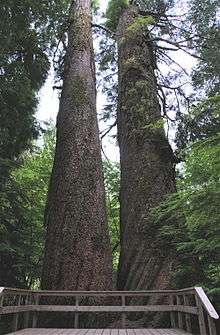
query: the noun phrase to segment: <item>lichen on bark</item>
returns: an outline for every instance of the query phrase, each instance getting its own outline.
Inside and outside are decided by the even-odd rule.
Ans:
[[[47,228],[42,280],[42,288],[56,290],[110,290],[112,286],[112,273],[111,250],[105,207],[105,197],[98,126],[96,110],[96,90],[94,56],[92,41],[91,24],[91,0],[73,0],[70,9],[70,24],[68,34],[68,44],[65,62],[64,78],[59,111],[57,119],[57,140],[54,164],[49,187],[47,203],[45,211],[45,224]]]
[[[72,97],[76,106],[80,106],[85,104],[88,103],[89,99],[88,98],[88,94],[86,86],[86,79],[78,75],[73,78],[73,84]]]
[[[159,102],[157,96],[157,83],[155,73],[155,60],[153,46],[147,37],[148,33],[145,25],[144,35],[138,23],[142,22],[138,16],[138,9],[131,5],[121,14],[117,31],[119,60],[119,87],[118,110],[118,137],[120,150],[121,172],[121,185],[120,196],[121,208],[120,213],[121,247],[118,280],[118,289],[125,290],[152,289],[152,288],[163,289],[171,287],[172,268],[176,261],[175,251],[170,241],[161,239],[159,232],[160,226],[146,220],[151,209],[159,204],[166,194],[176,192],[173,154],[165,135]],[[162,221],[161,225],[166,224]]]

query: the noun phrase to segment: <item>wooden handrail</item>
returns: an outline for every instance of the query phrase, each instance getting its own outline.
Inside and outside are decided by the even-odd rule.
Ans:
[[[14,306],[4,307],[0,308],[0,314],[9,314],[25,312],[31,311],[34,312],[34,311],[41,312],[46,311],[53,312],[57,311],[62,312],[145,312],[149,311],[154,312],[168,312],[175,311],[197,315],[198,311],[196,307],[183,306],[173,305],[149,305],[143,306],[139,305],[131,306],[83,306],[59,305],[24,305],[22,306]]]
[[[4,291],[4,294],[18,293],[19,294],[26,294],[30,293],[37,294],[43,296],[53,295],[60,296],[64,295],[65,296],[123,296],[121,295],[128,296],[149,296],[157,294],[160,295],[175,295],[179,293],[193,293],[195,288],[188,288],[177,290],[156,290],[122,291],[80,291],[58,290],[33,290],[21,289],[4,287],[0,287],[0,296]]]
[[[219,315],[217,313],[215,309],[211,303],[209,299],[202,288],[200,287],[195,287],[195,289],[196,293],[200,300],[204,308],[210,317],[214,319],[219,319]]]
[[[218,319],[219,317],[217,313],[204,291],[201,287],[187,288],[182,289],[178,290],[154,290],[132,291],[72,291],[56,290],[58,291],[52,290],[31,290],[14,288],[4,287],[0,287],[0,296],[4,295],[15,294],[24,295],[29,294],[41,296],[64,296],[68,297],[72,296],[76,297],[77,296],[85,297],[96,296],[113,296],[117,297],[122,296],[127,297],[125,296],[131,297],[138,296],[140,297],[157,295],[170,296],[184,294],[196,294],[200,300],[202,305],[210,317],[214,319]]]
[[[192,328],[190,315],[197,315],[200,329],[200,334],[205,335],[217,335],[214,320],[220,318],[204,291],[201,287],[188,288],[177,290],[160,290],[126,291],[71,291],[57,290],[59,291],[17,289],[17,288],[0,287],[0,315],[9,314],[14,314],[13,329],[17,330],[18,322],[18,315],[24,313],[25,317],[24,325],[27,327],[29,320],[29,316],[32,315],[32,327],[36,327],[37,321],[37,312],[75,312],[74,324],[76,329],[78,326],[78,317],[80,312],[117,312],[122,313],[121,321],[123,327],[125,324],[125,312],[170,312],[171,327],[176,328],[185,329],[190,333]],[[98,305],[88,306],[80,305],[80,297],[121,297],[121,306],[108,306]],[[160,305],[126,305],[126,297],[153,297],[151,296],[168,297],[168,304]],[[75,297],[75,305],[39,305],[40,297]],[[7,305],[7,297],[11,295],[18,296],[18,301],[17,305]],[[207,321],[204,317],[204,310],[207,314]],[[3,304],[4,297],[6,300],[6,304]],[[20,303],[22,297],[24,303]],[[194,297],[192,300],[190,296]]]

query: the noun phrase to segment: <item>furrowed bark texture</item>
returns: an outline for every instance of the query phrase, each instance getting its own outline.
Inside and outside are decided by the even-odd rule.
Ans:
[[[173,153],[165,136],[157,94],[157,84],[154,72],[155,68],[155,60],[152,45],[142,27],[135,24],[138,14],[135,7],[130,6],[122,13],[117,30],[119,59],[119,92],[118,115],[118,133],[121,162],[121,189],[120,193],[121,209],[120,217],[121,231],[121,251],[119,265],[118,281],[117,285],[119,290],[138,290],[155,288],[162,289],[170,287],[172,270],[175,259],[170,240],[166,241],[159,236],[159,225],[148,221],[149,210],[159,204],[166,194],[175,192],[175,176],[173,164]]]
[[[91,0],[74,0],[71,5],[70,14],[69,43],[65,63],[65,70],[63,88],[60,104],[60,108],[57,120],[57,143],[54,164],[49,188],[48,199],[45,214],[45,224],[47,228],[44,263],[43,268],[42,289],[85,290],[109,290],[112,286],[112,269],[110,241],[108,233],[105,205],[105,198],[101,159],[101,155],[96,110],[96,96],[95,71],[91,29]]]

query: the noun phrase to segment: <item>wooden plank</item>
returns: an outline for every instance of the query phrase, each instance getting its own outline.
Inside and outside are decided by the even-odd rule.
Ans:
[[[18,330],[18,326],[19,314],[14,314],[13,316],[12,327],[12,331],[14,332]],[[19,294],[18,301],[18,306],[20,306],[21,298],[21,297]]]
[[[5,296],[1,295],[1,293],[0,294],[0,312],[3,306],[4,298],[4,297]],[[0,287],[0,291],[1,292],[1,289],[2,289],[4,288]],[[1,319],[1,312],[0,314],[0,321]]]
[[[74,327],[75,329],[78,328],[79,317],[79,313],[76,311],[74,315]],[[79,297],[77,297],[79,296],[75,297],[75,303],[76,309],[79,305]]]
[[[67,332],[65,333],[64,331],[64,335],[77,335],[78,334],[79,335],[80,333],[80,331],[84,331],[84,329],[65,329],[63,330]],[[80,334],[83,335],[83,333]]]
[[[134,329],[134,334],[137,335],[143,335],[142,331],[140,330],[142,329]],[[149,334],[147,331],[147,335]]]
[[[109,329],[105,329],[104,328],[103,333],[102,335],[111,335],[111,330]]]
[[[124,328],[125,328],[126,318],[126,313],[124,312],[122,312],[121,319],[121,327]],[[124,310],[126,304],[125,303],[125,298],[126,300],[125,296],[122,295],[121,298],[121,303]]]
[[[208,323],[210,335],[217,335],[216,328],[214,321],[214,319],[209,316],[208,317]]]
[[[189,313],[185,313],[185,317],[186,329],[188,332],[192,332],[191,319],[190,315]],[[183,296],[184,300],[184,305],[189,306],[190,304],[189,297],[186,295]]]
[[[157,333],[155,334],[160,335],[168,335],[167,330],[165,329],[157,329],[156,331]]]
[[[76,329],[69,329],[67,335],[84,335],[85,333],[85,329],[80,329],[82,330]]]
[[[49,311],[78,312],[135,312],[142,312],[151,311],[155,312],[166,311],[176,311],[188,313],[193,314],[198,314],[198,310],[197,307],[190,306],[176,305],[159,305],[137,306],[77,306],[55,305],[24,305],[20,306],[10,306],[0,307],[0,314],[9,314],[25,312],[34,311],[41,312],[45,311]]]
[[[30,311],[28,309],[24,314],[24,329],[27,328],[28,328],[29,324],[30,315]],[[26,297],[25,301],[25,305],[29,305],[29,302],[31,306],[31,299],[32,297],[28,294]]]
[[[166,331],[167,335],[178,335],[176,334],[180,335],[178,334],[183,334],[183,330],[179,330],[175,329],[176,330],[170,329],[166,329]],[[185,331],[184,334],[186,334]]]
[[[32,323],[32,328],[36,328],[37,327],[38,315],[37,311],[35,311],[33,312]],[[35,296],[34,299],[35,297],[35,305],[38,305],[39,303],[39,296]]]
[[[111,296],[119,296],[123,295],[126,296],[149,296],[157,294],[160,295],[167,295],[171,294],[175,295],[179,293],[186,292],[193,294],[194,292],[194,288],[186,288],[188,289],[174,290],[157,290],[135,291],[55,291],[39,290],[35,291],[35,290],[28,291],[34,294],[38,294],[42,296],[54,295],[59,296]],[[10,289],[6,289],[5,294],[12,294],[13,292],[17,292],[19,293],[20,291],[19,289]],[[22,290],[21,289],[21,293],[24,292],[24,295],[27,291],[28,290]]]
[[[190,335],[190,333],[188,333],[182,330],[172,329],[125,329],[127,330],[119,329],[47,329],[41,328],[43,329],[27,329],[12,333],[8,334],[9,335],[101,335],[123,335],[125,331],[127,335],[186,335]]]
[[[203,306],[207,312],[209,316],[215,319],[219,319],[219,316],[204,291],[201,287],[195,287],[195,290]]]
[[[102,335],[104,331],[104,329],[96,329],[95,333],[93,334],[96,335]]]
[[[28,293],[33,292],[32,290],[20,289],[14,288],[0,287],[0,295],[5,294],[3,295],[10,294],[17,294],[22,295],[22,294],[26,295]]]
[[[78,335],[83,335],[88,334],[86,333],[90,330],[89,329],[85,329],[81,328],[82,329],[71,329],[72,333],[69,334]]]
[[[171,326],[172,328],[176,328],[176,325],[175,312],[171,312],[170,315],[170,320]],[[174,296],[170,296],[169,299],[170,301],[170,305],[174,305]]]
[[[193,287],[189,288],[188,288],[177,290],[148,290],[128,291],[82,291],[56,290],[58,291],[52,290],[31,290],[31,292],[41,294],[51,294],[55,293],[60,294],[69,294],[78,295],[76,294],[88,296],[91,294],[92,295],[100,295],[104,294],[113,295],[119,296],[128,294],[129,296],[134,295],[143,295],[149,293],[157,293],[170,294],[168,293],[175,294],[185,292],[191,292],[193,295],[195,288]],[[14,289],[4,288],[5,290],[20,291],[19,289]],[[20,290],[23,291],[27,292],[27,290]]]
[[[123,295],[128,296],[142,296],[149,295],[149,296],[157,294],[158,295],[167,295],[171,294],[175,295],[182,292],[188,292],[188,294],[192,294],[196,291],[194,287],[177,290],[156,290],[134,291],[64,291],[58,290],[60,291],[38,290],[29,290],[13,288],[4,287],[0,287],[0,295],[2,294],[6,295],[11,294],[15,294],[26,295],[27,293],[38,294],[42,296],[50,295],[63,296],[77,296],[75,295],[84,296],[119,296]]]
[[[152,329],[144,329],[144,335],[154,335],[154,332],[153,334],[154,330]]]
[[[29,329],[25,329],[18,331],[8,334],[9,335],[33,335],[31,334],[35,335],[35,332],[33,332]]]
[[[0,287],[0,296],[4,294],[3,293],[5,289],[5,287]]]
[[[176,305],[158,305],[136,306],[77,306],[55,305],[39,305],[37,306],[30,306],[31,310],[35,310],[41,312],[45,311],[49,312],[49,311],[53,312],[57,311],[58,312],[76,312],[74,311],[83,312],[144,312],[148,311],[157,312],[174,311],[185,312],[198,315],[198,311],[197,307],[190,306]],[[13,309],[13,312],[19,311],[18,307],[9,308],[3,309],[3,314],[6,314],[10,312],[11,308]]]
[[[135,335],[134,329],[128,329],[126,330],[127,334],[128,335]]]
[[[80,329],[83,331],[79,334],[82,335],[88,335],[89,332],[92,332],[92,334],[95,334],[96,330],[97,329],[87,329],[83,328],[85,329]]]
[[[36,310],[36,306],[32,305],[23,305],[21,306],[8,306],[0,308],[0,314],[8,314],[19,313],[23,312],[32,311]]]
[[[66,329],[66,334],[64,335],[84,335],[86,333],[87,329]]]
[[[178,328],[183,329],[183,321],[182,314],[179,310],[178,312]],[[181,300],[180,296],[177,295],[177,305],[181,305]]]
[[[93,335],[95,331],[95,329],[91,330],[87,329],[49,329],[40,328],[36,329],[27,329],[12,333],[8,334],[9,335],[84,335],[91,331],[90,335]]]
[[[155,334],[153,329],[144,329],[144,331],[143,333],[143,329],[138,329],[136,330],[135,328],[136,335],[142,335],[140,334],[145,335],[154,335]]]
[[[207,335],[207,331],[206,326],[204,315],[203,308],[203,306],[199,297],[199,296],[196,295],[196,301],[199,313],[198,316],[199,321],[200,333],[203,335]]]

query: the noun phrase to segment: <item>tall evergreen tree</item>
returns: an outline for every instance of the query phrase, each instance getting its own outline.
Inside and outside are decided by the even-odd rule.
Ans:
[[[50,67],[49,56],[55,46],[57,32],[61,26],[65,17],[64,13],[67,5],[66,0],[43,1],[19,0],[2,0],[0,8],[0,42],[1,46],[0,53],[0,213],[0,226],[2,242],[0,249],[0,281],[2,285],[20,286],[25,287],[27,282],[23,277],[19,268],[16,248],[22,245],[21,236],[17,232],[20,226],[26,226],[21,201],[22,197],[21,192],[11,176],[13,169],[21,163],[21,154],[32,146],[33,139],[37,138],[40,128],[34,115],[36,111],[38,100],[37,93],[44,83]]]
[[[163,126],[163,120],[170,119],[168,111],[176,112],[177,119],[182,120],[185,116],[181,114],[185,101],[189,106],[189,100],[183,90],[184,83],[180,80],[186,75],[186,71],[173,56],[178,51],[181,58],[183,53],[190,55],[200,61],[193,81],[199,85],[204,80],[204,76],[200,76],[198,70],[205,66],[206,70],[204,74],[216,89],[218,81],[216,74],[217,63],[213,61],[213,51],[218,52],[208,37],[212,36],[214,41],[218,33],[216,17],[217,0],[210,3],[206,0],[198,6],[198,1],[184,2],[185,13],[179,13],[179,1],[158,1],[140,0],[136,1],[120,0],[110,2],[107,12],[107,28],[112,30],[111,36],[117,39],[118,45],[119,69],[118,92],[118,113],[117,117],[119,142],[121,157],[121,233],[122,237],[118,284],[120,288],[139,287],[153,287],[150,285],[169,285],[171,272],[168,266],[173,263],[168,258],[174,254],[174,264],[176,253],[169,238],[165,239],[161,237],[160,230],[166,223],[165,219],[155,222],[150,219],[149,210],[159,204],[167,194],[175,192],[175,178],[174,167],[176,160],[165,136]],[[205,122],[207,114],[203,116],[197,113],[193,121],[199,120],[201,129],[207,128]],[[110,45],[103,57],[104,61],[112,62],[111,52],[115,49]],[[217,129],[219,123],[215,112],[208,119],[211,127],[214,119],[213,127]],[[161,62],[169,66],[169,70],[164,74],[160,66]],[[142,272],[137,271],[134,264],[135,257],[140,264],[137,268],[142,268]],[[204,109],[215,101],[218,97],[209,100]],[[168,263],[164,265],[166,269],[163,273],[163,262],[167,259]],[[200,19],[202,15],[206,17],[203,25]],[[175,220],[170,220],[170,227],[176,224]],[[155,275],[160,268],[162,275]],[[137,277],[141,278],[139,286]],[[149,254],[150,249],[154,258]],[[205,5],[205,14],[203,9]]]
[[[144,37],[142,30],[142,26],[150,23],[154,19],[150,17],[140,18],[137,6],[129,5],[122,13],[117,27],[119,67],[118,127],[121,167],[121,189],[120,193],[121,211],[120,223],[121,227],[121,252],[119,265],[118,284],[118,289],[148,289],[152,288],[163,289],[171,286],[172,267],[176,259],[174,250],[171,245],[170,241],[162,240],[158,233],[160,228],[147,221],[149,210],[161,201],[165,195],[175,191],[174,157],[163,128],[163,121],[157,94],[157,82],[154,72],[156,66],[153,45],[146,37],[146,28]]]
[[[111,289],[112,281],[112,269],[110,239],[108,235],[105,205],[105,196],[101,161],[101,157],[96,110],[96,87],[94,58],[91,29],[91,0],[73,0],[70,7],[68,39],[68,45],[65,60],[63,83],[59,112],[57,120],[57,141],[54,165],[50,183],[45,215],[45,224],[47,228],[42,284],[43,289],[101,290]]]

